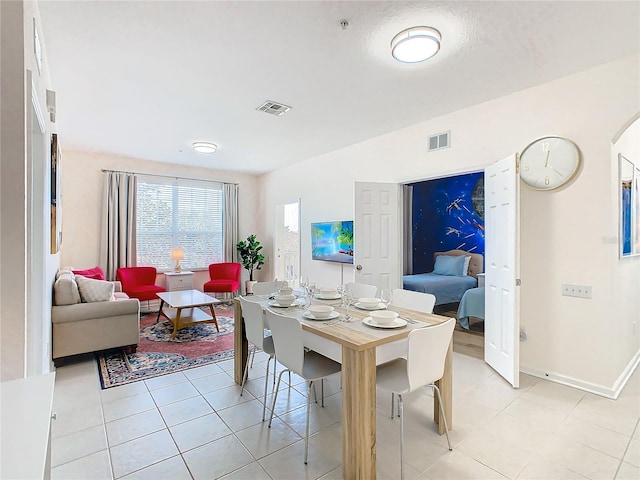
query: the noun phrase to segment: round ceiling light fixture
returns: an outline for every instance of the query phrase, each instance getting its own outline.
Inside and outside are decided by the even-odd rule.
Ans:
[[[393,57],[400,62],[409,63],[417,63],[428,59],[432,57],[440,50],[441,33],[434,28],[425,26],[417,26],[403,30],[394,37],[391,42],[391,52]]]
[[[199,141],[201,142],[194,142],[193,145],[194,150],[201,153],[214,153],[217,149],[217,145],[210,142],[205,142]]]

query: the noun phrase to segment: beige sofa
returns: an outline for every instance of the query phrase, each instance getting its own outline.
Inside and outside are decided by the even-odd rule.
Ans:
[[[138,299],[130,298],[122,292],[120,282],[106,282],[75,276],[70,270],[59,270],[54,287],[54,304],[52,308],[52,321],[53,341],[52,346],[54,363],[58,365],[63,357],[118,347],[129,346],[135,351],[139,338],[139,329],[140,307]]]

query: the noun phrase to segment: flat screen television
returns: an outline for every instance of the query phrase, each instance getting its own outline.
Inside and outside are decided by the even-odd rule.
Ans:
[[[337,221],[335,222],[323,222],[311,224],[312,251],[312,259],[325,261],[354,264],[353,221]]]

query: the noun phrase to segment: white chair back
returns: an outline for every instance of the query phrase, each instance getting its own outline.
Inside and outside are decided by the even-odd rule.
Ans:
[[[259,282],[253,285],[252,290],[254,295],[266,295],[271,294],[276,292],[283,286],[287,285],[287,281],[268,281],[266,282]]]
[[[361,283],[350,282],[346,284],[346,288],[350,291],[354,299],[365,298],[375,298],[377,293],[377,287],[374,285],[363,284]]]
[[[446,357],[456,322],[456,318],[451,318],[443,323],[413,330],[408,337],[407,366],[407,373],[410,391],[432,383],[443,376]]]
[[[247,339],[257,347],[262,350],[264,350],[264,322],[263,317],[264,315],[263,308],[259,303],[252,301],[240,296],[239,298],[241,305],[245,326]]]
[[[277,361],[295,373],[301,376],[303,375],[304,353],[304,347],[302,331],[302,327],[299,321],[295,318],[277,314],[267,309],[266,314],[267,321],[271,330]]]
[[[406,308],[426,313],[433,313],[434,306],[437,298],[432,294],[400,289],[394,289],[393,291],[392,304],[399,307]]]

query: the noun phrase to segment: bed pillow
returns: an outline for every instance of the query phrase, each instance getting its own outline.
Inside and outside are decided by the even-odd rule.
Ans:
[[[471,258],[470,256],[465,256],[465,261],[464,263],[462,275],[469,275],[469,266]]]
[[[436,257],[435,262],[433,273],[439,275],[458,276],[462,275],[464,265],[465,261],[465,256],[454,256],[440,255]]]
[[[114,299],[114,284],[111,282],[93,279],[78,275],[75,277],[76,281],[82,301],[88,303],[107,301]]]

